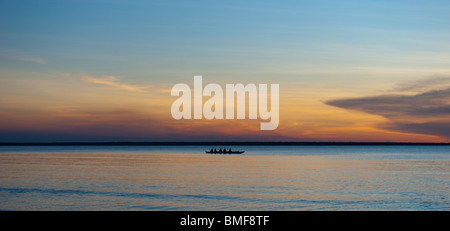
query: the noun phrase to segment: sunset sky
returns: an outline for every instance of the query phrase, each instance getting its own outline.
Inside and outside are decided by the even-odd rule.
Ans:
[[[82,0],[52,1],[23,1],[0,1],[0,142],[131,141],[382,141],[405,142],[450,142],[450,1],[423,0],[393,1],[389,0],[371,1],[187,1],[86,1]],[[280,124],[274,131],[259,131],[260,120],[174,120],[171,115],[171,105],[176,98],[170,95],[171,87],[178,83],[185,83],[193,87],[194,75],[203,75],[203,84],[280,84]]]

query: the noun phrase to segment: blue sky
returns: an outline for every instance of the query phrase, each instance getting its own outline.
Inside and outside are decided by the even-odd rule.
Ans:
[[[44,59],[50,66],[63,71],[83,69],[92,72],[115,72],[129,75],[132,71],[144,79],[148,68],[160,69],[161,75],[174,74],[165,72],[171,70],[179,75],[188,75],[192,72],[207,70],[216,75],[222,71],[245,69],[265,71],[269,65],[277,68],[296,69],[296,65],[310,67],[362,65],[404,67],[422,65],[429,67],[442,67],[447,63],[431,61],[427,63],[401,58],[414,54],[426,56],[435,53],[449,52],[450,26],[449,1],[283,1],[153,1],[1,1],[1,50],[19,53]],[[151,79],[159,79],[154,74]]]

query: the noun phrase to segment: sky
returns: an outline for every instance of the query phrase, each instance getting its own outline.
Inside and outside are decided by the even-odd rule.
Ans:
[[[0,142],[167,141],[316,141],[433,142],[450,142],[450,2],[433,0],[383,1],[213,1],[85,1],[81,0],[51,1],[2,1],[0,3]],[[171,105],[176,99],[169,92],[176,83],[185,83],[192,87],[195,75],[203,76],[203,84],[279,84],[280,104],[280,121],[277,129],[263,132],[259,128],[261,120],[174,120],[171,115]]]

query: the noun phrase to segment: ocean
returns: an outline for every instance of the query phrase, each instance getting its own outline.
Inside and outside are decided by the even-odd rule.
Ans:
[[[16,146],[2,145],[0,149],[0,210],[63,211],[128,211],[132,210],[181,211],[321,211],[450,211],[450,145],[326,145],[222,146],[191,145],[163,146],[132,145],[116,146],[112,145]],[[228,148],[247,151],[241,155],[204,154],[212,148]]]

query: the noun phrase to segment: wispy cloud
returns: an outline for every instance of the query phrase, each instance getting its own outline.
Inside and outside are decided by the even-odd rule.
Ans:
[[[147,87],[149,86],[142,86],[129,84],[121,82],[118,77],[114,76],[97,77],[85,74],[78,75],[74,74],[66,73],[57,73],[54,75],[61,76],[67,78],[79,79],[85,82],[90,83],[105,85],[113,87],[119,89],[136,92],[146,92]]]
[[[48,62],[47,60],[41,57],[38,57],[36,56],[20,50],[0,50],[0,57],[12,60],[18,60],[22,61],[31,62],[38,64],[47,64]]]
[[[395,91],[406,91],[421,92],[430,90],[445,89],[450,87],[450,75],[434,75],[423,79],[421,79],[413,81],[407,81],[398,83],[390,90]]]
[[[38,57],[21,57],[17,59],[24,61],[33,62],[39,64],[47,64],[47,61],[45,59]]]
[[[127,90],[129,91],[144,92],[146,87],[128,84],[119,82],[117,77],[113,76],[108,76],[101,78],[94,77],[87,75],[83,75],[82,74],[81,79],[86,82],[100,84],[111,86],[117,88]]]
[[[380,128],[393,131],[409,133],[424,134],[450,138],[450,88],[436,90],[431,90],[413,95],[396,94],[382,95],[354,98],[327,100],[325,104],[349,110],[359,111],[382,116],[388,120],[387,123],[376,125]],[[423,87],[429,87],[439,85],[440,82],[448,82],[447,78],[434,78],[435,81],[427,82],[426,80],[413,82],[409,85],[403,87],[402,90],[409,91],[415,89],[423,89]]]

